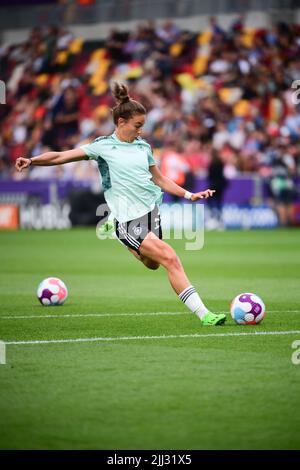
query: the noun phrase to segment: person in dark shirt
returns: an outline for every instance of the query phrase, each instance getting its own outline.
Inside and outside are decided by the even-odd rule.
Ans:
[[[220,158],[218,153],[214,148],[212,154],[212,159],[210,164],[208,168],[208,173],[207,178],[209,183],[216,191],[215,195],[214,200],[209,201],[209,205],[211,212],[213,224],[216,228],[223,228],[222,211],[224,192],[226,188],[228,183],[226,178],[224,174],[224,163]]]

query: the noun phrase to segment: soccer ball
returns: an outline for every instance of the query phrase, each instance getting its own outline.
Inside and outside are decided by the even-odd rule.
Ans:
[[[261,298],[256,295],[252,293],[241,293],[233,299],[230,309],[231,315],[234,321],[239,324],[248,325],[254,325],[260,323],[263,319],[265,315],[265,307],[264,303]]]
[[[66,300],[68,295],[68,291],[66,286],[63,281],[58,278],[52,277],[43,280],[39,285],[37,291],[37,296],[42,305],[47,306],[53,306],[62,305]]]

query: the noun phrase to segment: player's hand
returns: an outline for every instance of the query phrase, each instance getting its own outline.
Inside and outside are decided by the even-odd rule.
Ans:
[[[207,189],[207,190],[196,193],[193,194],[191,198],[192,201],[196,201],[200,199],[206,199],[213,196],[216,191],[215,190]]]
[[[16,167],[17,171],[21,172],[25,169],[28,168],[31,164],[31,160],[27,158],[21,157],[17,158],[17,159],[15,163],[15,169]]]

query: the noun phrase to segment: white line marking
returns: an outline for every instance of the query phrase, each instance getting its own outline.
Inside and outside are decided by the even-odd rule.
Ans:
[[[72,314],[50,315],[31,315],[25,316],[27,315],[21,316],[0,316],[0,319],[6,319],[4,320],[15,319],[21,319],[44,318],[65,318],[88,317],[104,317],[127,316],[149,316],[172,315],[191,315],[191,312],[139,312],[135,313],[112,313],[90,314]]]
[[[300,330],[291,330],[287,331],[263,331],[251,332],[229,333],[222,333],[200,334],[197,333],[193,334],[165,335],[157,336],[135,336],[113,337],[106,337],[84,338],[71,339],[51,340],[17,341],[6,341],[5,344],[8,345],[41,344],[70,343],[95,342],[116,341],[136,340],[169,339],[195,338],[208,337],[219,337],[242,336],[274,335],[279,335],[300,334]]]
[[[300,310],[285,310],[284,308],[281,310],[266,310],[266,313],[300,313]]]
[[[62,318],[73,318],[96,317],[105,317],[128,316],[140,317],[145,316],[150,316],[187,315],[191,315],[191,312],[139,312],[135,313],[111,313],[89,314],[66,314],[40,315],[26,315],[20,316],[16,315],[8,316],[0,316],[0,320],[25,319],[31,319]],[[286,310],[268,310],[265,314],[280,313],[300,313],[300,310]],[[217,311],[220,313],[228,314],[228,311]]]

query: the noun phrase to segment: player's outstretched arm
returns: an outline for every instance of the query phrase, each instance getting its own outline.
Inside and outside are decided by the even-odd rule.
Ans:
[[[16,161],[15,164],[16,169],[20,172],[32,165],[37,166],[49,166],[58,165],[71,162],[77,161],[84,160],[88,158],[83,150],[79,148],[60,152],[47,152],[32,158],[19,157]]]
[[[169,178],[164,176],[155,164],[149,168],[152,175],[152,178],[155,184],[159,186],[162,190],[179,197],[184,197],[193,201],[196,201],[200,199],[206,199],[212,196],[215,192],[215,190],[207,189],[207,190],[195,193],[191,193],[178,185],[173,181]]]

